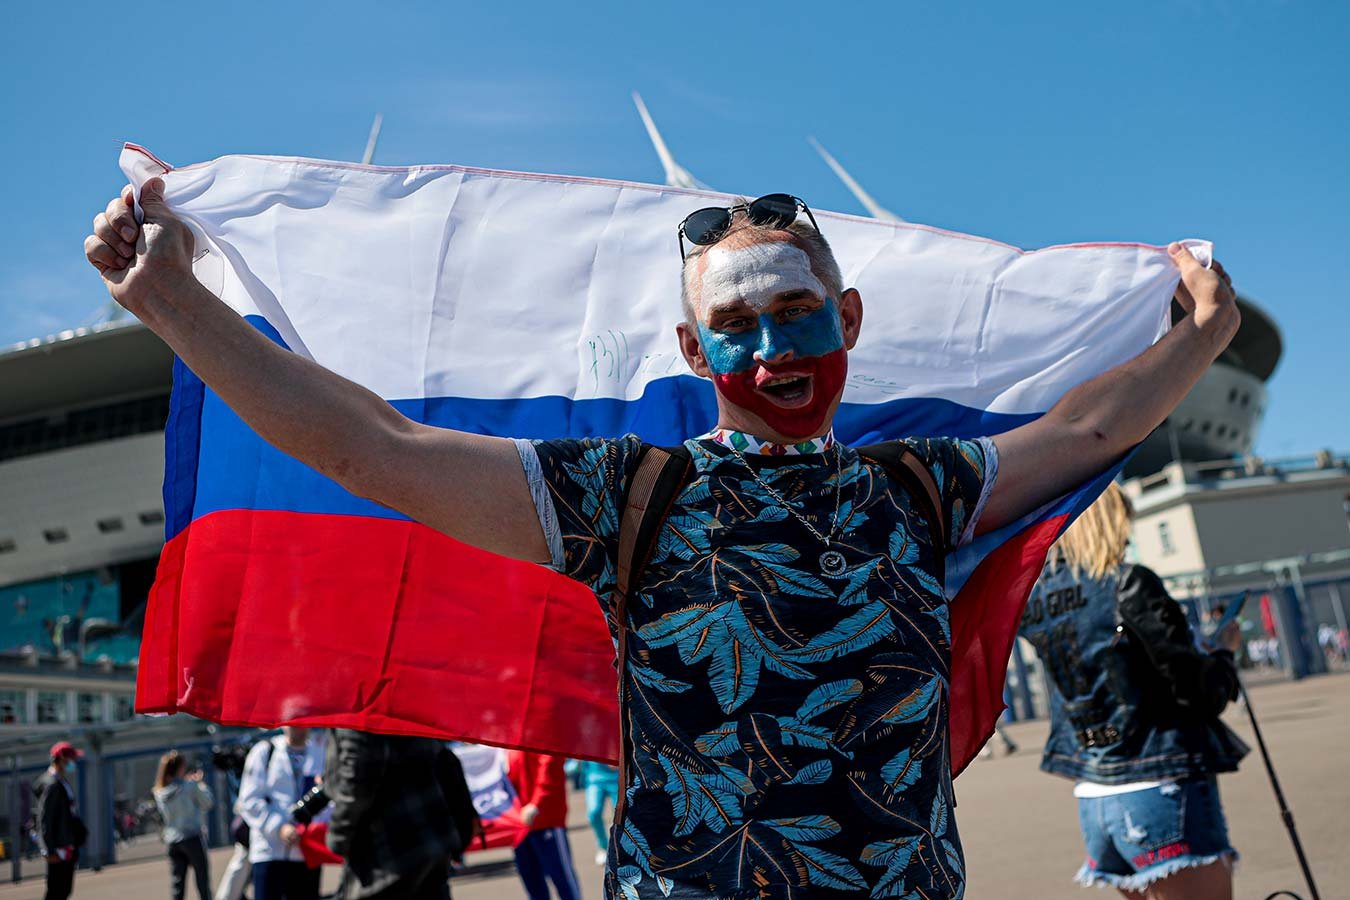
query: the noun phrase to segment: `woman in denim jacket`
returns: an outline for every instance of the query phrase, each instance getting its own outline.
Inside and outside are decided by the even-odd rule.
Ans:
[[[1198,648],[1184,613],[1151,570],[1123,562],[1133,514],[1123,493],[1113,484],[1058,541],[1026,607],[1020,633],[1035,646],[1049,678],[1051,727],[1041,766],[1046,772],[1073,779],[1088,858],[1077,875],[1080,883],[1111,885],[1133,900],[1224,900],[1231,897],[1231,868],[1238,855],[1229,842],[1215,774],[1234,771],[1249,748],[1217,718],[1238,692],[1233,653],[1241,640],[1235,623],[1216,637],[1220,648],[1209,652]]]

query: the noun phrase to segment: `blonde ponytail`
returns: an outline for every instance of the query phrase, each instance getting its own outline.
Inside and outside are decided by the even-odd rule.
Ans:
[[[1129,501],[1119,487],[1113,481],[1103,493],[1075,522],[1055,544],[1052,552],[1077,575],[1098,579],[1115,570],[1123,561],[1133,518],[1133,511]]]

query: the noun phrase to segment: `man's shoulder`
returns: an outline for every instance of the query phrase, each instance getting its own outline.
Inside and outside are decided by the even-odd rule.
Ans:
[[[534,451],[544,475],[551,480],[561,478],[590,489],[612,488],[629,476],[646,449],[651,446],[633,433],[617,437],[586,437],[526,441]]]
[[[996,451],[991,438],[984,436],[969,438],[950,436],[908,436],[853,445],[851,449],[875,460],[879,457],[896,458],[908,454],[927,465],[940,465],[962,455],[971,462],[982,465],[986,463],[988,456]]]
[[[606,448],[612,445],[623,447],[644,444],[643,440],[636,433],[626,433],[616,436],[587,435],[583,436],[565,436],[553,438],[529,439],[525,441],[535,446],[553,446],[566,447],[579,446],[589,449]]]

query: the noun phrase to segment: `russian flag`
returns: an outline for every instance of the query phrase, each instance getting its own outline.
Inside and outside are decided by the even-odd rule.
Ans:
[[[665,446],[706,431],[716,420],[712,387],[689,371],[677,349],[673,328],[681,316],[676,225],[694,208],[730,202],[724,195],[622,182],[444,166],[393,168],[289,158],[235,156],[175,169],[136,145],[126,145],[120,163],[134,187],[162,175],[167,203],[195,230],[198,279],[269,337],[374,391],[420,423],[523,439],[636,434]],[[589,590],[545,568],[483,553],[358,497],[266,444],[179,362],[167,429],[166,542],[146,616],[136,697],[141,712],[186,712],[222,723],[267,726],[283,722],[442,737],[600,760],[617,757],[614,652],[597,602]],[[1165,332],[1178,273],[1162,248],[1137,244],[1079,244],[1026,252],[1006,244],[918,225],[816,212],[849,283],[861,290],[866,314],[835,428],[840,439],[857,445],[907,436],[990,436],[1040,416],[1072,387],[1140,353]],[[953,632],[951,719],[953,766],[962,769],[992,731],[1017,620],[1050,544],[1114,473],[962,549],[947,563]]]

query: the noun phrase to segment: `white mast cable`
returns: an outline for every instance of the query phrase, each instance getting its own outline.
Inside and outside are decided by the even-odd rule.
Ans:
[[[813,136],[807,139],[829,166],[874,218],[887,221],[904,222],[904,219],[881,206],[843,167]]]
[[[639,93],[634,90],[632,97],[651,141],[665,170],[665,183],[670,186],[697,189],[710,189],[676,162],[649,113]]]
[[[371,164],[381,131],[383,118],[382,113],[377,112],[370,130],[367,143],[361,160],[362,164]]]

